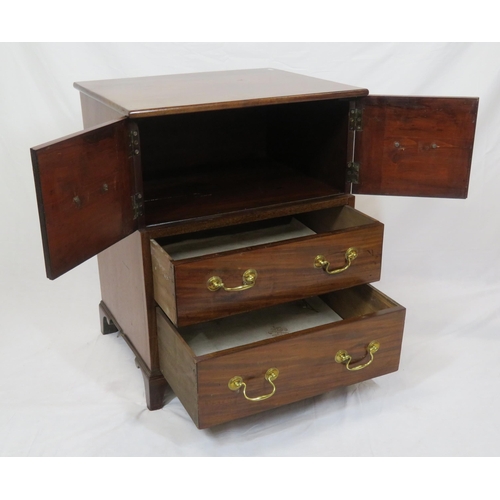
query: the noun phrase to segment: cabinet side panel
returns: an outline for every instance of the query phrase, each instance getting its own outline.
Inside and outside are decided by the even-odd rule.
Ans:
[[[98,255],[98,260],[102,299],[122,329],[124,334],[150,370],[154,373],[158,366],[152,361],[155,357],[150,348],[150,342],[151,318],[148,314],[144,268],[145,264],[142,255],[140,233],[135,234]],[[86,129],[125,115],[80,92],[83,123]]]
[[[148,367],[153,371],[149,339],[149,328],[142,249],[141,235],[138,231],[98,255],[98,260],[102,299],[118,323],[121,329],[133,345]]]

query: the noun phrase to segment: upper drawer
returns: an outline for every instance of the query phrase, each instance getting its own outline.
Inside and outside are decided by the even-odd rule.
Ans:
[[[348,206],[344,206],[300,215],[291,219],[264,222],[257,226],[219,234],[213,232],[181,241],[169,241],[163,246],[155,240],[151,240],[155,299],[175,325],[184,326],[289,301],[326,293],[335,290],[376,281],[380,278],[383,231],[383,224]]]

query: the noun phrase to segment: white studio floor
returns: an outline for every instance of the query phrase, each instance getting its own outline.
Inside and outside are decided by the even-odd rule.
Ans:
[[[7,77],[0,79],[1,185],[3,239],[0,245],[1,312],[0,324],[0,456],[9,457],[291,457],[491,457],[500,455],[500,199],[497,188],[500,184],[500,44],[268,44],[177,44],[73,44],[0,44],[0,61]],[[375,286],[408,309],[400,368],[399,372],[208,430],[197,430],[176,397],[160,411],[147,411],[142,376],[124,339],[100,334],[98,308],[100,293],[95,257],[55,281],[46,280],[29,148],[82,129],[77,90],[72,89],[73,81],[254,67],[273,67],[363,87],[376,94],[472,96],[481,98],[468,200],[421,199],[357,196],[356,208],[385,223],[382,280]],[[401,69],[389,79],[385,76],[389,67]]]

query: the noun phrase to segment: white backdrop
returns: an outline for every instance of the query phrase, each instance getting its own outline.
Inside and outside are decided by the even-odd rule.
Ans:
[[[0,174],[1,234],[0,255],[0,456],[498,456],[500,452],[500,368],[499,357],[500,313],[500,122],[500,44],[203,43],[35,44],[0,44]],[[375,286],[408,308],[400,371],[390,375],[209,430],[198,431],[176,398],[158,412],[146,410],[142,377],[135,367],[132,353],[121,338],[100,335],[97,304],[101,300],[95,257],[52,283],[45,276],[37,208],[28,148],[82,129],[78,91],[72,88],[73,81],[260,67],[272,67],[367,88],[374,94],[473,96],[481,98],[468,200],[423,199],[357,196],[357,208],[385,223],[382,280]]]

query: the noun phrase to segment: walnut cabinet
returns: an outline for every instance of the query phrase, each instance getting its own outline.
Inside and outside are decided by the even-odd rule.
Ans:
[[[144,376],[148,409],[160,409],[170,386],[198,427],[209,427],[398,370],[406,309],[370,285],[380,279],[384,224],[354,209],[355,194],[371,194],[465,198],[467,194],[478,103],[476,98],[369,96],[368,90],[273,69],[261,69],[84,82],[75,84],[81,95],[84,131],[31,149],[47,276],[52,280],[97,254],[102,295],[99,307],[102,333],[120,332],[134,353]]]

